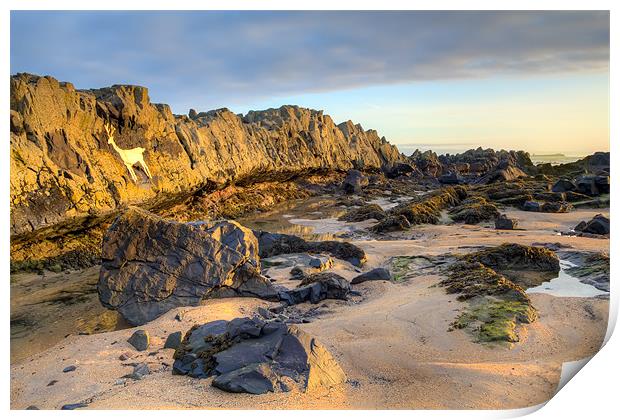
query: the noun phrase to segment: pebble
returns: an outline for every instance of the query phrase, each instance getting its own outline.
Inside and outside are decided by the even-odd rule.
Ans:
[[[69,365],[71,366],[68,366],[63,369],[63,373],[67,373],[73,371],[74,371],[78,368],[74,365]]]

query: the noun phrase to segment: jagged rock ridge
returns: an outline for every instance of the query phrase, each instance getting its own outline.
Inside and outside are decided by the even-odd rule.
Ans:
[[[345,171],[354,168],[370,171],[390,168],[406,158],[374,130],[365,130],[349,121],[338,125],[324,112],[292,106],[250,112],[245,116],[238,116],[226,109],[175,116],[168,105],[151,103],[147,89],[139,86],[117,85],[100,89],[78,90],[70,83],[60,82],[52,78],[21,73],[11,77],[10,113],[11,121],[11,235],[15,238],[28,237],[75,222],[78,229],[86,220],[111,214],[121,207],[132,204],[150,207],[193,194],[199,190],[220,188],[228,184],[283,179],[306,173],[331,170]],[[106,120],[116,129],[115,141],[120,149],[145,148],[144,157],[153,176],[149,178],[138,166],[134,167],[139,182],[133,182],[118,152],[108,143],[104,128]]]

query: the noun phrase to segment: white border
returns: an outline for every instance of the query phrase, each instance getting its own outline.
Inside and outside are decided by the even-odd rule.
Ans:
[[[117,9],[146,10],[195,10],[202,9],[225,10],[243,9],[260,10],[344,10],[348,9],[379,10],[387,9],[396,10],[576,10],[611,10],[610,116],[619,116],[616,77],[618,73],[611,73],[618,68],[618,34],[616,13],[619,9],[617,1],[605,0],[576,1],[572,0],[504,1],[476,0],[452,0],[424,2],[390,0],[374,1],[365,0],[351,1],[317,0],[310,1],[270,0],[189,1],[178,0],[174,2],[159,0],[144,2],[121,0],[95,1],[61,0],[54,1],[32,0],[4,0],[1,6],[0,28],[2,49],[1,64],[6,78],[1,88],[4,117],[0,119],[0,131],[3,139],[1,156],[0,173],[3,182],[1,186],[0,197],[6,197],[0,203],[3,219],[0,228],[2,258],[0,265],[4,290],[4,317],[2,328],[6,340],[1,350],[3,356],[2,371],[2,407],[5,412],[9,410],[10,353],[8,344],[10,311],[9,296],[9,184],[9,121],[8,117],[9,103],[9,10],[16,10],[96,10]],[[570,381],[543,409],[531,414],[531,418],[595,418],[599,420],[618,416],[618,392],[620,343],[617,335],[611,335],[618,313],[618,294],[612,284],[611,321],[607,336],[609,340],[606,345],[587,365],[576,380]],[[471,419],[512,417],[527,414],[541,407],[522,410],[492,411],[335,411],[320,412],[310,411],[288,411],[264,412],[260,411],[196,412],[184,411],[182,415],[194,418],[214,417],[236,419],[265,415],[273,419],[342,417],[347,416],[363,417],[376,416],[395,418],[430,418],[439,419],[460,418]],[[62,416],[86,416],[105,419],[110,415],[132,418],[139,414],[131,411],[61,412],[14,411],[9,413],[12,417],[43,418],[54,418]],[[612,185],[612,196],[617,197],[617,149],[614,142],[610,141],[612,156],[611,177],[614,181]],[[616,257],[618,248],[615,239],[611,240],[612,267],[612,278],[617,271]],[[610,118],[610,139],[616,139],[618,132],[618,119]],[[175,414],[155,411],[147,415],[162,418]],[[618,230],[614,222],[612,226],[612,239],[616,238]],[[615,211],[614,200],[611,206],[611,214]]]

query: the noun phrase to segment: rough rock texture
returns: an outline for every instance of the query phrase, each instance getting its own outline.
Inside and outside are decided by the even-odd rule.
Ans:
[[[476,224],[485,221],[492,220],[499,216],[499,212],[497,208],[494,204],[487,201],[484,197],[474,196],[463,200],[458,206],[454,207],[449,210],[450,217],[457,222],[463,222],[467,224]]]
[[[505,214],[500,214],[495,221],[495,228],[501,230],[511,230],[515,229],[518,225],[518,220],[514,218],[510,218]]]
[[[560,268],[559,259],[556,253],[544,247],[527,246],[514,243],[506,243],[498,246],[471,253],[463,257],[466,261],[481,263],[498,271],[511,270],[529,270],[548,271],[558,273]]]
[[[132,324],[140,325],[153,319],[175,307],[199,305],[206,298],[229,294],[245,296],[255,296],[276,301],[277,294],[270,282],[260,274],[257,239],[251,231],[234,222],[221,222],[211,226],[167,221],[143,210],[133,207],[116,219],[105,235],[102,250],[102,262],[98,287],[99,299],[105,307],[117,310]]]
[[[578,224],[574,229],[575,231],[588,233],[593,234],[602,235],[606,235],[610,234],[610,219],[601,214],[595,216],[588,222],[583,221]]]
[[[148,349],[150,341],[150,337],[148,332],[144,330],[136,330],[127,341],[138,351],[143,351]]]
[[[570,251],[562,253],[562,257],[577,265],[566,269],[567,273],[580,279],[581,282],[592,285],[598,289],[606,292],[610,292],[610,259],[608,254],[596,252],[577,252]]]
[[[371,231],[377,233],[383,233],[399,231],[403,231],[408,229],[412,226],[406,216],[402,215],[396,215],[388,216],[378,223],[370,228]]]
[[[442,210],[457,204],[468,195],[466,191],[463,187],[446,187],[425,195],[416,198],[408,202],[400,204],[389,211],[387,215],[394,216],[402,215],[407,218],[408,222],[412,225],[428,223],[429,224],[438,224]]]
[[[359,222],[370,219],[374,219],[380,221],[386,218],[386,213],[379,205],[375,204],[368,204],[358,208],[352,209],[338,219],[341,220],[351,222]]]
[[[405,158],[374,130],[365,130],[349,121],[336,125],[331,118],[319,111],[290,106],[248,113],[244,118],[224,109],[187,116],[173,115],[168,105],[151,103],[146,87],[120,85],[94,90],[76,90],[71,83],[59,82],[55,79],[22,73],[12,76],[10,81],[11,153],[11,234],[17,236],[45,235],[44,228],[75,230],[88,222],[128,204],[139,204],[147,208],[193,194],[197,191],[218,189],[232,182],[245,183],[255,181],[288,179],[296,175],[315,171],[360,169],[378,170]],[[133,182],[118,153],[109,145],[104,130],[104,121],[110,121],[116,130],[115,141],[121,149],[144,148],[144,158],[152,174],[152,179],[136,165],[137,183]]]
[[[525,172],[518,167],[509,163],[508,161],[503,161],[493,170],[487,173],[480,178],[476,183],[483,184],[487,184],[495,182],[507,182],[514,181],[520,178],[523,178],[528,176]]]
[[[311,392],[323,389],[327,389],[345,382],[346,376],[329,351],[313,338],[295,326],[288,326],[278,321],[266,322],[257,318],[237,318],[230,321],[214,321],[200,326],[196,325],[186,333],[180,348],[175,352],[173,373],[199,378],[215,376],[212,385],[225,391],[239,393],[262,394],[269,392],[285,392],[294,387],[303,392]]]
[[[259,239],[259,253],[261,258],[268,258],[279,254],[302,253],[326,253],[343,260],[347,261],[356,266],[361,266],[367,259],[365,252],[360,248],[348,242],[332,241],[307,241],[299,237],[293,235],[273,233],[261,231],[254,231],[255,236]]]
[[[351,284],[357,284],[362,283],[367,281],[384,280],[391,280],[392,277],[388,269],[380,267],[371,270],[356,277],[351,280]]]
[[[350,170],[347,175],[342,184],[342,188],[345,192],[349,194],[358,193],[365,187],[369,185],[369,179],[358,170]]]
[[[326,299],[333,299],[346,300],[350,290],[350,283],[344,278],[336,273],[328,272],[321,272],[305,276],[300,284],[297,288],[280,292],[280,297],[286,304],[293,305],[309,301],[314,304]]]

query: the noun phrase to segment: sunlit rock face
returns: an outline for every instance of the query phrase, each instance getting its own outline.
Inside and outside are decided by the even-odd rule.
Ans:
[[[193,224],[168,221],[138,208],[132,207],[114,221],[105,236],[102,249],[102,261],[98,286],[99,297],[102,304],[121,313],[126,320],[134,325],[141,325],[154,319],[173,308],[181,306],[197,306],[208,297],[233,296],[251,296],[278,301],[278,294],[269,281],[260,274],[260,265],[258,253],[258,240],[250,230],[234,222],[224,221],[211,224]]]
[[[300,174],[330,170],[346,171],[350,169],[378,170],[390,167],[406,158],[374,130],[367,130],[349,121],[336,125],[330,117],[318,111],[291,106],[248,113],[244,118],[225,109],[174,116],[169,106],[151,103],[146,87],[119,85],[100,89],[77,90],[72,84],[24,73],[11,77],[10,115],[11,133],[11,235],[30,236],[45,229],[73,224],[79,227],[87,221],[109,214],[126,205],[155,206],[206,189],[217,189],[229,183],[287,179]],[[144,147],[144,160],[152,173],[151,179],[139,165],[134,166],[137,182],[133,180],[118,151],[109,142],[104,126],[108,120],[114,130],[114,141],[120,151]]]

